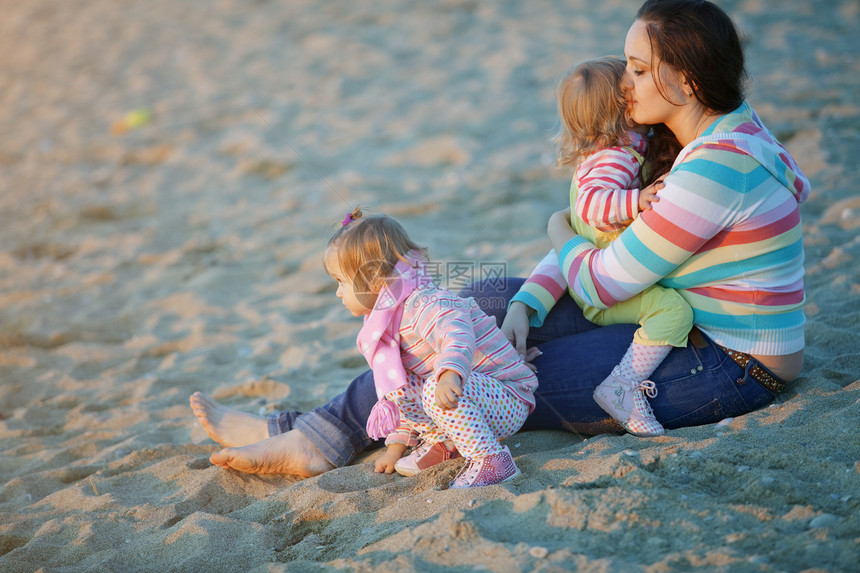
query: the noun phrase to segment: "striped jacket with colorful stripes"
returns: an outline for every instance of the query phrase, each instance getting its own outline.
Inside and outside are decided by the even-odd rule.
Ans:
[[[585,157],[577,167],[571,185],[571,211],[580,217],[585,224],[605,233],[622,230],[639,214],[639,192],[641,161],[647,145],[647,140],[641,135],[635,132],[630,132],[631,144],[627,146],[614,146],[599,150]]]
[[[799,204],[808,197],[811,185],[793,159],[766,128],[747,103],[713,123],[704,134],[683,149],[659,192],[660,201],[644,212],[603,251],[578,236],[565,243],[556,262],[544,259],[514,299],[519,300],[536,310],[531,324],[538,327],[552,306],[569,287],[593,307],[606,308],[627,299],[655,283],[677,290],[693,308],[695,325],[717,343],[740,352],[765,355],[789,354],[804,348],[803,244]]]
[[[497,325],[495,319],[488,316],[473,299],[461,297],[428,281],[403,301],[403,312],[399,330],[401,357],[404,368],[425,380],[445,370],[455,370],[465,382],[472,372],[482,373],[501,382],[507,391],[529,405],[530,413],[535,407],[534,392],[538,384],[535,374],[527,367]],[[401,422],[400,427],[390,434],[386,443],[399,442],[416,445],[415,436],[411,434],[408,423]]]
[[[401,353],[404,368],[426,379],[444,370],[454,370],[466,381],[473,371],[487,375],[505,384],[507,389],[533,408],[535,403],[533,393],[537,386],[536,378],[498,327],[494,318],[488,317],[472,298],[465,299],[446,289],[428,283],[416,289],[405,301],[399,333]]]

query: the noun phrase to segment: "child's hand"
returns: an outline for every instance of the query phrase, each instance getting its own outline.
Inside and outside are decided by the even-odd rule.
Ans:
[[[660,200],[656,193],[665,186],[662,180],[669,174],[667,173],[661,176],[650,185],[639,192],[639,200],[638,205],[640,213],[641,212],[651,208],[651,202],[657,202]]]
[[[381,473],[392,474],[395,470],[395,465],[399,458],[393,459],[388,455],[388,451],[379,458],[375,460],[374,465],[374,469],[375,473]]]
[[[395,471],[395,464],[402,456],[406,449],[405,444],[391,444],[386,451],[378,458],[374,461],[374,471],[377,473],[383,473],[390,474]]]
[[[551,232],[555,228],[559,228],[564,229],[565,227],[570,228],[571,226],[571,209],[569,208],[554,212],[550,217],[548,224],[548,231]]]
[[[547,229],[550,241],[557,252],[561,250],[565,243],[576,236],[571,226],[571,215],[570,208],[556,212],[551,215],[547,225]]]
[[[461,386],[461,378],[459,374],[452,370],[445,370],[439,377],[437,385],[435,402],[438,407],[444,410],[451,410],[457,408],[459,403],[459,399],[463,394]]]

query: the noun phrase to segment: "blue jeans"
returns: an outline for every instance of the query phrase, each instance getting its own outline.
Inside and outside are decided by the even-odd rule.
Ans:
[[[585,319],[581,310],[569,296],[564,296],[547,316],[543,326],[530,329],[528,346],[537,346],[543,354],[534,360],[540,387],[535,391],[536,407],[523,426],[523,430],[562,430],[584,435],[621,432],[620,427],[594,401],[592,393],[620,360],[629,346],[637,325],[616,325],[600,327]],[[686,347],[673,349],[651,377],[657,388],[657,395],[649,401],[658,420],[668,429],[714,423],[724,418],[742,415],[761,408],[774,400],[775,395],[751,377],[748,372],[757,362],[751,361],[744,370],[718,346],[695,328]],[[371,409],[377,400],[371,372],[367,371],[354,379],[344,392],[325,405],[307,413],[286,412],[269,416],[269,434],[276,435],[296,428],[313,443],[332,464],[338,467],[348,464],[355,454],[378,444],[366,434],[365,423]],[[508,278],[475,284],[459,294],[472,298],[501,325],[509,301],[523,283],[524,279]]]

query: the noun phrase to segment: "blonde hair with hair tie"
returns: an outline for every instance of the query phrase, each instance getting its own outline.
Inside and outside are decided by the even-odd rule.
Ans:
[[[378,292],[384,282],[392,273],[398,261],[406,261],[409,253],[415,250],[426,262],[427,258],[427,249],[414,242],[400,223],[392,217],[382,214],[365,215],[360,207],[356,207],[342,222],[340,227],[332,234],[327,243],[327,249],[333,249],[342,275],[350,280],[354,290],[358,292]]]

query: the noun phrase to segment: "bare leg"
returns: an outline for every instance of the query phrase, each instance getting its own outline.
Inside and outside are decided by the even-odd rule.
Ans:
[[[233,447],[224,449],[211,455],[210,462],[215,465],[247,473],[270,474],[288,474],[312,477],[335,468],[310,441],[296,429],[241,447]]]
[[[222,405],[210,397],[200,392],[195,392],[190,398],[191,409],[206,432],[213,440],[224,446],[244,446],[255,443],[268,438],[268,428],[266,419]]]

